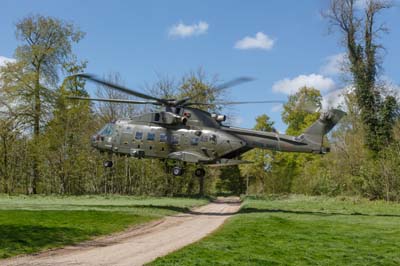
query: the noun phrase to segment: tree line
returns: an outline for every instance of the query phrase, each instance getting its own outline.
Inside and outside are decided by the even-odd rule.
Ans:
[[[400,137],[399,106],[395,93],[379,81],[381,65],[378,33],[385,29],[376,23],[376,17],[391,5],[387,1],[370,0],[362,11],[357,11],[354,0],[331,0],[329,9],[323,14],[333,29],[340,33],[347,56],[344,75],[349,78],[350,89],[344,95],[345,103],[341,106],[348,114],[324,142],[331,145],[331,153],[324,156],[310,154],[286,153],[255,149],[244,154],[242,159],[252,161],[252,164],[216,169],[208,169],[205,179],[198,179],[189,168],[183,176],[175,177],[165,171],[165,164],[155,159],[136,159],[114,156],[114,168],[104,168],[102,162],[109,159],[108,154],[101,154],[90,147],[90,138],[104,123],[150,110],[151,106],[140,107],[107,103],[96,104],[69,100],[67,96],[88,96],[84,82],[77,78],[63,78],[86,70],[87,62],[78,59],[72,49],[86,35],[74,25],[53,17],[38,15],[25,17],[16,23],[16,36],[20,43],[15,52],[16,61],[7,63],[0,70],[0,193],[88,194],[112,193],[142,195],[190,195],[223,193],[248,194],[293,193],[337,195],[359,195],[373,199],[400,200]],[[208,76],[202,69],[185,75],[178,81],[160,76],[154,84],[147,85],[145,89],[158,97],[179,98],[194,96],[197,102],[217,102],[223,92],[215,89],[219,78]],[[318,118],[319,113],[307,111],[307,104],[321,105],[322,94],[314,88],[303,87],[295,94],[290,96],[282,111],[282,119],[287,125],[287,134],[298,135]],[[273,131],[273,123],[265,113],[256,118],[254,130]],[[98,87],[96,92],[99,97],[115,98],[128,97],[104,87]],[[104,78],[116,83],[124,83],[119,73],[109,73]],[[217,112],[221,110],[221,106],[211,105],[211,109]]]

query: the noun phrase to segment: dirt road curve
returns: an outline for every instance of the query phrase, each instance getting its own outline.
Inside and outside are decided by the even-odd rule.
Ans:
[[[240,203],[236,200],[231,199],[225,200],[225,199],[194,209],[192,213],[170,216],[160,221],[152,222],[141,227],[126,231],[120,234],[106,237],[78,245],[52,251],[43,252],[37,255],[25,256],[18,257],[6,260],[0,260],[0,265],[38,265],[42,266],[47,265],[128,265],[142,265],[164,255],[181,248],[202,238],[216,229],[228,218],[240,209]]]

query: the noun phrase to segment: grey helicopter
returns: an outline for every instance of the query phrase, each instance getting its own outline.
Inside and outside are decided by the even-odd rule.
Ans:
[[[159,106],[157,110],[132,117],[128,119],[122,119],[108,123],[99,131],[91,137],[91,145],[102,152],[138,158],[155,158],[175,162],[171,170],[174,176],[179,176],[183,174],[187,163],[195,164],[197,167],[194,173],[197,177],[205,177],[204,166],[228,166],[249,163],[240,159],[240,155],[254,148],[258,148],[284,152],[297,152],[322,154],[330,151],[329,147],[323,147],[323,138],[337,123],[346,113],[338,109],[331,109],[321,113],[319,118],[299,136],[291,136],[275,132],[267,132],[228,126],[223,124],[227,117],[221,114],[210,113],[193,106],[207,106],[209,103],[193,102],[191,98],[177,99],[163,99],[130,89],[101,79],[91,74],[77,74],[73,77],[91,81],[145,100],[96,98],[71,96],[69,99],[131,104],[148,104]],[[216,91],[252,80],[248,78],[239,78],[216,87]],[[246,102],[215,102],[216,105],[225,105],[263,103],[279,103],[283,101],[248,101]],[[113,167],[112,160],[103,162],[105,167]]]

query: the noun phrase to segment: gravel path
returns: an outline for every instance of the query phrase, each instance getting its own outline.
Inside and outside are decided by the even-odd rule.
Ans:
[[[152,261],[158,257],[164,256],[189,244],[199,240],[217,229],[228,218],[239,210],[240,206],[239,198],[223,198],[215,202],[195,209],[190,213],[180,214],[173,216],[169,216],[161,220],[149,223],[120,233],[90,241],[77,245],[51,251],[44,252],[34,255],[20,256],[5,260],[0,260],[0,265],[5,265],[9,266],[18,265],[38,265],[42,266],[53,265],[116,265],[123,266],[142,265]]]

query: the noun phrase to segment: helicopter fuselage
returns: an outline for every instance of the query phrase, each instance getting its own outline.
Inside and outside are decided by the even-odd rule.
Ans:
[[[254,148],[258,148],[283,151],[322,153],[321,143],[315,143],[308,141],[301,136],[297,137],[271,132],[267,132],[224,126],[221,122],[225,119],[196,108],[182,108],[170,110],[148,113],[125,120],[119,120],[114,123],[109,123],[97,134],[92,139],[92,146],[102,151],[141,158],[147,157],[151,158],[170,159],[192,163],[221,165],[242,163],[237,158],[241,154]]]

